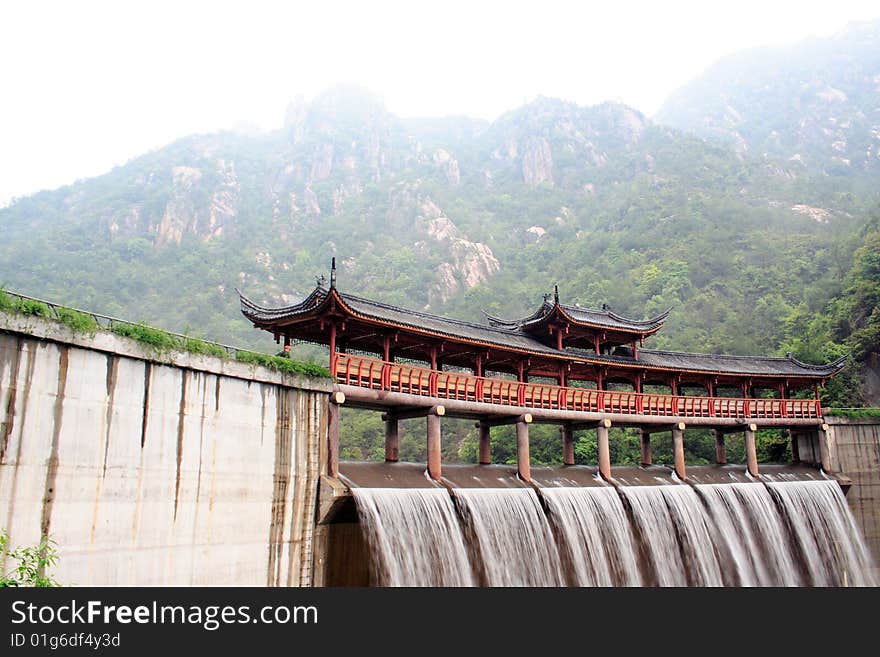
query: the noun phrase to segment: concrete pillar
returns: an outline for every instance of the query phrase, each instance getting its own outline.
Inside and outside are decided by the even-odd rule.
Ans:
[[[757,428],[755,424],[748,424],[745,433],[745,447],[747,467],[749,474],[754,477],[758,475],[758,463],[757,458],[755,432]]]
[[[611,480],[611,470],[610,453],[609,434],[608,430],[610,424],[610,420],[603,420],[596,429],[597,433],[598,461],[599,475],[606,480]]]
[[[652,453],[650,439],[650,433],[643,430],[644,429],[639,429],[641,453],[641,463],[644,467],[652,464]]]
[[[344,403],[345,399],[344,393],[340,392],[335,392],[331,394],[328,406],[328,443],[327,472],[328,476],[334,477],[338,476],[339,452],[339,425],[340,405]]]
[[[429,477],[434,480],[438,480],[442,477],[441,466],[441,430],[440,417],[445,414],[445,409],[441,406],[437,406],[432,408],[426,417],[427,433],[427,464]]]
[[[790,441],[791,450],[792,458],[792,463],[796,464],[801,462],[799,450],[799,434],[794,431],[790,429],[787,431]]]
[[[532,419],[531,414],[525,414],[518,419],[516,423],[517,458],[518,472],[520,478],[527,482],[531,482],[530,469],[529,440],[529,424]]]
[[[479,432],[479,464],[491,464],[491,442],[490,427],[486,422],[481,422],[478,424]]]
[[[720,465],[724,465],[728,463],[727,459],[724,432],[718,429],[711,429],[715,439],[716,463]]]
[[[388,416],[385,421],[385,462],[397,462],[399,459],[399,427],[397,418]]]
[[[821,464],[822,468],[825,472],[830,473],[834,471],[832,464],[828,441],[828,424],[823,423],[817,430],[817,439],[819,444]]]
[[[679,479],[686,480],[685,454],[684,453],[683,434],[685,427],[685,423],[680,422],[675,424],[672,430],[672,436],[674,459],[674,466],[675,472]]]
[[[564,424],[560,426],[560,430],[562,441],[563,465],[575,465],[574,441],[573,432],[571,425]]]

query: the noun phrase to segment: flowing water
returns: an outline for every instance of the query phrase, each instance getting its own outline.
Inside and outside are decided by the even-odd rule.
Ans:
[[[459,522],[449,494],[445,489],[405,489],[351,488],[371,551],[374,580],[379,586],[472,586],[476,584]]]
[[[705,500],[713,520],[713,540],[718,550],[724,554],[731,584],[743,586],[797,586],[805,584],[800,573],[797,555],[782,518],[772,497],[764,485],[759,483],[743,483],[739,484],[710,484],[697,486],[696,490]]]
[[[642,581],[638,565],[638,552],[629,521],[619,495],[613,487],[592,487],[588,488],[543,488],[541,493],[550,512],[550,516],[557,533],[562,538],[560,549],[567,558],[574,584],[578,586],[640,586]]]
[[[875,586],[871,558],[838,484],[832,480],[791,482],[605,487],[540,489],[540,498],[533,489],[453,489],[386,489],[352,488],[370,551],[374,584],[385,586],[562,586],[568,583],[580,586]]]
[[[691,487],[686,485],[661,485],[657,486],[638,486],[621,488],[621,492],[630,504],[635,522],[644,542],[657,582],[661,586],[720,586],[724,584],[721,568],[711,536],[708,517],[700,499]]]
[[[488,586],[564,586],[565,582],[560,563],[560,556],[549,523],[536,494],[532,489],[456,489],[454,495],[461,502],[468,530],[480,553],[480,566]]]
[[[803,554],[812,586],[876,586],[871,567],[872,561],[866,546],[840,488],[834,481],[768,483],[767,486],[782,508]]]

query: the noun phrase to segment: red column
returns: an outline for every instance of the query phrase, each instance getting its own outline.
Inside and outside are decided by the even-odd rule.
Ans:
[[[598,335],[594,335],[594,345],[596,354],[598,355],[601,353],[600,344],[600,343]]]
[[[330,363],[331,375],[335,376],[337,367],[336,358],[336,326],[335,322],[331,322],[330,327],[330,341],[329,345],[330,353]]]
[[[633,356],[635,360],[638,360],[638,351],[637,342],[633,340],[632,345]]]
[[[559,327],[556,328],[557,340],[557,349],[562,352],[563,346],[563,338],[562,329]]]
[[[483,363],[483,359],[482,355],[476,355],[476,362],[474,371],[476,376],[481,377],[483,376],[483,369],[482,367]]]

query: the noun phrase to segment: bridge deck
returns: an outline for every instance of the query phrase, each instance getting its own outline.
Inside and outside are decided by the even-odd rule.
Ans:
[[[821,423],[822,415],[819,399],[704,397],[600,390],[477,376],[466,373],[435,370],[414,365],[389,362],[374,358],[337,353],[330,367],[339,388],[356,404],[378,407],[397,406],[417,406],[441,403],[454,414],[463,417],[477,417],[488,414],[512,414],[530,412],[539,420],[553,421],[598,419],[610,417],[618,423],[666,423],[684,421],[690,424],[725,425],[757,421],[764,426],[784,426]],[[359,390],[376,394],[361,394]]]

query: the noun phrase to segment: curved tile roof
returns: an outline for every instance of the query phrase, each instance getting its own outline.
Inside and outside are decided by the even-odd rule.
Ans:
[[[410,310],[349,294],[343,294],[333,288],[334,294],[350,313],[365,319],[398,327],[481,344],[491,347],[562,359],[574,360],[582,363],[645,369],[674,370],[687,372],[716,373],[752,376],[781,376],[823,378],[836,374],[845,364],[845,357],[831,363],[820,365],[807,364],[790,357],[772,357],[702,354],[644,349],[639,349],[637,361],[628,347],[618,347],[613,355],[598,355],[591,351],[567,347],[561,351],[536,339],[516,323],[500,324],[491,320],[489,325],[442,317],[420,311]],[[242,313],[255,324],[267,327],[282,321],[323,311],[323,307],[329,303],[330,289],[319,286],[300,302],[282,308],[266,308],[255,303],[239,292]],[[608,311],[598,311],[609,317]],[[649,322],[662,321],[656,318]],[[592,312],[574,309],[584,313]]]
[[[621,316],[606,308],[600,309],[592,309],[562,304],[546,299],[536,312],[529,316],[518,320],[507,320],[484,313],[491,325],[510,329],[523,328],[540,324],[556,310],[575,323],[595,327],[620,330],[628,332],[643,333],[649,333],[658,330],[665,322],[671,309],[653,318],[645,320],[635,320]]]

